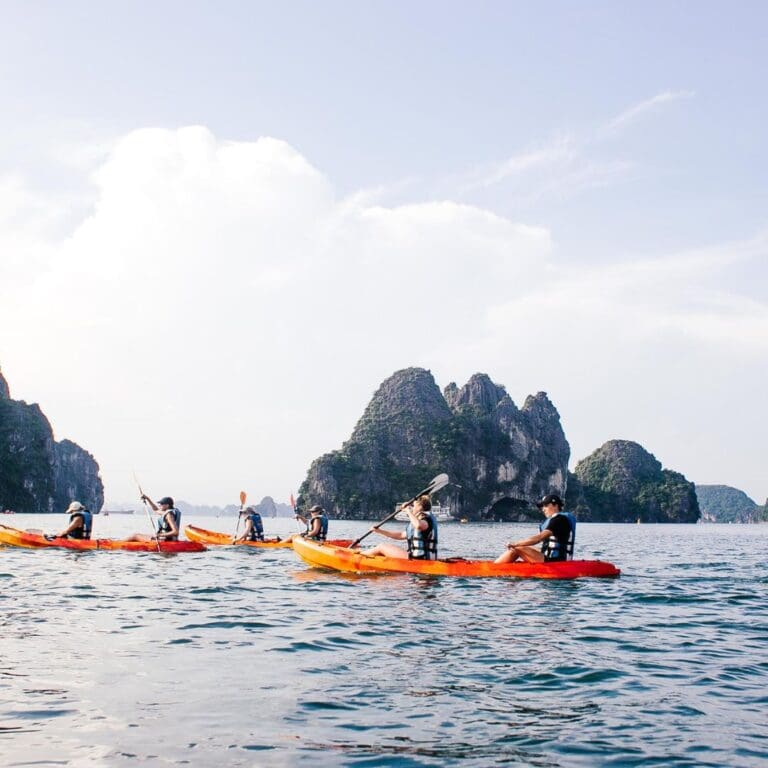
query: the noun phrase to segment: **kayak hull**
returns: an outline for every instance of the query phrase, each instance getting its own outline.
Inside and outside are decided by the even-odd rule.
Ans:
[[[488,560],[466,560],[457,558],[446,560],[413,560],[383,557],[366,557],[356,550],[306,540],[302,536],[293,539],[293,550],[309,566],[340,571],[364,573],[410,573],[440,576],[471,577],[502,577],[552,579],[601,578],[611,578],[620,576],[620,570],[610,563],[602,561],[567,561],[543,563],[531,563],[519,562],[503,564],[496,564]]]
[[[6,526],[0,525],[0,544],[30,549],[57,548],[76,550],[96,550],[173,553],[205,551],[206,547],[202,543],[190,541],[131,541],[112,539],[96,539],[84,540],[61,538],[49,540],[42,535],[20,530]]]
[[[218,546],[233,545],[233,535],[215,531],[208,530],[191,525],[186,525],[184,531],[188,539],[208,545],[214,545]],[[279,540],[275,538],[264,541],[251,541],[237,542],[236,546],[247,546],[257,548],[291,548],[291,541],[283,540]]]
[[[197,541],[207,545],[224,546],[233,546],[232,540],[233,536],[229,534],[207,530],[188,524],[185,528],[185,534],[187,538],[193,541]],[[274,549],[278,548],[289,549],[292,547],[291,541],[287,539],[279,540],[276,538],[262,542],[258,541],[253,541],[237,542],[234,546],[246,546],[256,548],[269,548]],[[353,543],[350,539],[329,540],[329,543],[343,547]]]

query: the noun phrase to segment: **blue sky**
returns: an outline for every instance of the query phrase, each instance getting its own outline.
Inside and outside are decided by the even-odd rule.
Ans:
[[[263,349],[218,314],[196,331],[218,339],[211,369],[243,362],[221,339],[250,343],[245,373],[265,387],[252,389],[255,399],[283,398],[284,419],[253,415],[235,442],[241,457],[248,433],[282,449],[280,461],[251,441],[265,491],[281,498],[302,479],[308,460],[341,444],[377,383],[394,370],[411,364],[429,366],[442,386],[484,369],[520,403],[529,391],[547,390],[559,409],[576,459],[612,437],[635,439],[694,481],[736,484],[761,501],[768,493],[752,441],[767,425],[761,399],[766,377],[766,57],[764,39],[768,10],[763,3],[389,3],[81,3],[0,2],[0,268],[6,292],[4,323],[24,317],[31,304],[43,300],[47,310],[27,318],[40,332],[0,339],[0,362],[17,397],[41,401],[58,431],[92,449],[104,466],[108,497],[124,498],[128,453],[146,455],[136,423],[112,423],[106,413],[132,397],[150,411],[166,393],[140,377],[133,356],[109,340],[136,331],[135,312],[153,313],[114,282],[134,280],[141,296],[142,269],[168,268],[155,275],[158,301],[170,292],[189,303],[202,297],[196,279],[218,257],[230,266],[205,281],[223,296],[240,273],[262,324],[283,318]],[[221,488],[247,471],[235,457],[207,483],[179,468],[162,468],[167,458],[159,449],[144,462],[196,501],[223,501]],[[52,367],[62,346],[85,358],[94,344],[114,346],[80,394],[57,387]],[[314,384],[323,418],[295,407],[307,394],[263,385],[263,369],[300,381],[312,362],[324,383]],[[200,354],[183,330],[168,334],[161,349],[149,323],[139,340],[149,360]],[[411,287],[424,290],[441,309],[396,320],[367,310],[409,298]],[[232,236],[230,252],[215,257],[202,249],[181,276],[174,253],[190,252],[216,229],[216,221]],[[64,290],[104,322],[58,328]],[[334,305],[320,325],[326,343],[308,354],[301,346],[308,327],[319,322],[307,308],[316,300]],[[367,319],[354,338],[335,311],[347,301]],[[171,182],[180,165],[195,175],[194,195]],[[281,442],[292,417],[303,424],[301,440]],[[82,406],[107,388],[101,415]],[[317,268],[316,295],[296,277]],[[225,148],[239,146],[236,182]],[[211,226],[195,235],[189,223],[208,216]],[[205,440],[216,440],[218,420],[204,424]],[[73,280],[78,268],[106,282]],[[155,417],[185,433],[167,410]],[[179,391],[179,413],[195,401]],[[269,198],[285,201],[276,220]],[[246,211],[270,224],[254,227]],[[110,256],[126,249],[122,268]],[[178,132],[199,125],[206,133]]]

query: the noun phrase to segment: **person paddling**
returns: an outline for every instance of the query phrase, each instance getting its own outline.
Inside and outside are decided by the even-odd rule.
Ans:
[[[313,505],[309,510],[310,516],[307,518],[299,513],[295,512],[295,519],[302,522],[305,526],[305,532],[291,534],[284,540],[291,541],[297,536],[316,541],[326,541],[327,537],[329,523],[329,519],[323,507],[319,505]]]
[[[308,519],[298,513],[295,515],[296,519],[301,521],[306,527],[306,531],[302,534],[305,538],[317,541],[325,541],[327,536],[329,521],[328,517],[323,507],[319,505],[314,505],[309,510],[310,516]]]
[[[563,512],[564,503],[559,495],[552,493],[545,496],[536,504],[546,517],[545,521],[541,523],[539,532],[525,539],[507,544],[507,550],[494,561],[496,564],[508,563],[520,560],[531,563],[567,560],[573,553],[576,520],[572,513]],[[541,542],[541,551],[533,548]]]
[[[129,541],[177,541],[179,537],[181,518],[181,512],[175,507],[173,498],[168,496],[160,498],[156,503],[143,493],[140,499],[149,505],[154,512],[160,515],[157,525],[157,532],[155,536],[138,533],[134,534],[125,540]]]
[[[67,509],[65,513],[70,515],[68,526],[60,532],[54,535],[54,538],[91,539],[92,519],[92,514],[84,505],[77,501],[72,501]]]
[[[233,543],[249,541],[265,541],[262,517],[255,507],[250,506],[240,512],[240,516],[244,518],[245,522],[245,526],[243,534],[238,538],[233,539]]]
[[[431,511],[431,502],[428,494],[423,494],[403,508],[407,513],[409,520],[407,527],[404,531],[393,532],[382,528],[376,528],[375,532],[388,538],[407,542],[407,551],[397,546],[381,543],[360,554],[367,556],[381,556],[404,559],[437,559],[437,549],[438,539],[437,522]]]

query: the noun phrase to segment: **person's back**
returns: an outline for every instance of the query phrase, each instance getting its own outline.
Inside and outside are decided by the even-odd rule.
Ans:
[[[248,508],[249,513],[246,518],[246,525],[247,529],[246,534],[247,540],[252,541],[264,541],[264,533],[262,517],[259,512],[252,508]]]

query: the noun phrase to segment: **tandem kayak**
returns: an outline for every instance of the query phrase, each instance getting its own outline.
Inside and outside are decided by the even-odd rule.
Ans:
[[[130,541],[114,539],[78,539],[58,538],[48,539],[43,535],[0,525],[0,544],[24,548],[61,548],[77,550],[118,550],[140,552],[160,552],[164,553],[197,552],[205,551],[206,547],[202,543],[191,541]]]
[[[500,577],[558,579],[572,579],[588,577],[606,578],[619,576],[621,571],[609,562],[591,560],[577,560],[542,563],[517,562],[505,564],[497,564],[489,560],[468,560],[457,558],[442,560],[411,560],[378,556],[368,557],[361,554],[358,550],[310,541],[297,536],[293,541],[293,549],[300,558],[310,566],[341,571],[365,573],[392,573],[397,572],[444,576],[471,577]]]
[[[233,535],[220,532],[206,530],[192,525],[187,525],[184,530],[187,537],[192,541],[200,542],[207,545],[227,546],[232,546]],[[236,546],[242,545],[257,548],[283,548],[290,549],[292,545],[289,539],[281,539],[277,537],[263,541],[251,541],[237,542]],[[352,539],[334,539],[327,542],[334,545],[344,547],[352,543]]]
[[[186,537],[192,541],[199,542],[210,545],[233,545],[233,535],[204,529],[191,525],[187,525],[184,530]],[[291,548],[291,542],[287,540],[281,540],[278,536],[264,541],[251,541],[237,542],[237,546],[243,545],[258,548]]]

